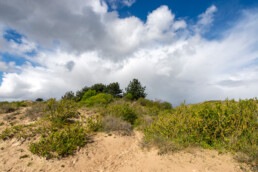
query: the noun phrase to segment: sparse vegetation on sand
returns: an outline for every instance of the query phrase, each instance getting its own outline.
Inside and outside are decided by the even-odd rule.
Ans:
[[[85,87],[74,95],[73,92],[67,92],[59,102],[54,99],[50,99],[46,101],[26,102],[0,102],[0,112],[6,114],[2,119],[6,119],[5,123],[1,122],[1,125],[5,125],[6,121],[11,123],[14,119],[20,108],[26,107],[23,117],[32,121],[28,124],[11,125],[1,132],[0,138],[3,140],[14,138],[21,140],[30,140],[29,149],[32,153],[48,158],[59,158],[73,154],[78,149],[88,143],[93,132],[112,132],[122,135],[132,136],[134,129],[144,133],[144,145],[148,147],[153,146],[158,147],[160,154],[172,152],[183,149],[187,147],[201,147],[211,149],[216,149],[220,152],[224,152],[229,151],[235,154],[235,158],[239,161],[249,163],[256,167],[257,161],[258,125],[257,121],[258,117],[258,102],[257,98],[253,99],[234,101],[236,100],[213,101],[190,105],[182,104],[174,109],[170,103],[157,100],[154,101],[143,98],[146,96],[145,87],[141,86],[140,82],[133,80],[127,88],[126,94],[121,95],[121,90],[118,83],[112,83],[108,85],[100,84],[96,84],[90,87]],[[89,117],[79,113],[80,109],[86,109],[95,113]]]

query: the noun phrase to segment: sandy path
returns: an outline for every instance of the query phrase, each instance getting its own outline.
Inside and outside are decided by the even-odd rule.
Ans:
[[[139,144],[142,135],[138,132],[133,136],[119,136],[115,135],[109,136],[107,134],[101,133],[94,137],[94,142],[89,144],[78,152],[73,156],[60,160],[55,159],[47,160],[31,154],[28,150],[28,143],[26,142],[22,143],[16,140],[4,141],[6,142],[0,141],[0,147],[4,149],[0,151],[0,167],[1,171],[27,171],[82,171],[92,172],[99,171],[137,172],[144,171],[142,172],[168,171],[186,171],[197,172],[201,171],[205,172],[212,171],[240,171],[240,165],[233,160],[232,156],[226,154],[220,155],[215,151],[211,150],[195,149],[188,150],[176,153],[172,155],[162,155],[164,156],[157,155],[157,150],[142,150]],[[28,155],[28,157],[20,159],[21,155]]]

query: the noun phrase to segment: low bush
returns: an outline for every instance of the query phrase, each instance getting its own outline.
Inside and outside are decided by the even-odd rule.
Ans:
[[[138,117],[138,116],[134,109],[130,107],[131,106],[127,103],[123,103],[121,104],[112,104],[107,107],[107,109],[106,107],[102,113],[102,115],[106,116],[109,115],[115,117],[117,117],[123,119],[123,120],[128,122],[133,125]]]
[[[87,133],[85,129],[81,126],[77,124],[73,125],[71,125],[68,127],[52,132],[47,136],[42,136],[41,139],[37,142],[30,144],[30,151],[33,153],[47,158],[60,157],[69,156],[67,155],[73,154],[76,149],[85,145],[87,140]]]
[[[248,100],[239,100],[239,102],[232,100],[231,101],[227,100],[223,102],[206,102],[201,104],[186,106],[183,104],[179,107],[175,108],[173,112],[167,112],[165,111],[159,115],[157,119],[148,127],[144,131],[146,142],[153,143],[162,147],[162,144],[167,145],[171,144],[174,150],[189,146],[201,146],[205,148],[210,148],[223,149],[243,152],[253,159],[257,156],[257,145],[258,141],[257,139],[258,133],[257,131],[258,125],[257,121],[258,115],[257,105],[258,103],[257,99],[252,99]]]
[[[150,100],[142,98],[139,98],[137,102],[141,105],[144,106],[151,108],[157,108],[159,111],[164,110],[169,110],[173,108],[171,103],[159,100],[155,101]]]
[[[91,117],[86,120],[87,127],[89,130],[90,131],[96,132],[97,131],[101,131],[102,127],[101,118],[101,116],[97,115],[92,117]]]
[[[46,104],[45,104],[38,102],[36,103],[34,103],[31,107],[26,110],[24,116],[29,118],[30,120],[34,121],[43,117],[44,115],[44,113],[46,109]]]
[[[115,117],[111,116],[105,116],[102,120],[102,125],[103,131],[109,132],[114,131],[119,133],[117,134],[126,135],[131,135],[131,134],[133,130],[133,126],[129,123],[125,121],[124,121],[120,118]]]
[[[7,128],[0,134],[0,139],[5,140],[13,138],[22,139],[20,138],[25,139],[26,139],[26,138],[35,136],[36,134],[39,130],[36,126],[35,124],[31,124],[29,125],[18,125]]]
[[[48,118],[54,128],[56,127],[59,128],[63,127],[65,125],[69,125],[70,121],[71,123],[71,118],[78,118],[79,116],[78,112],[77,111],[78,106],[77,105],[74,101],[68,100],[62,100],[58,102],[54,99],[50,99],[49,101],[48,99],[46,106],[46,110],[45,114],[46,118]]]

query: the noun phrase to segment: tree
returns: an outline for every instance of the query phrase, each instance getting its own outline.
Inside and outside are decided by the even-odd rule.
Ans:
[[[143,87],[139,81],[137,80],[139,79],[134,79],[131,81],[130,82],[127,88],[125,88],[126,92],[126,94],[127,94],[131,93],[133,97],[134,100],[136,100],[142,97],[143,98],[144,98],[148,95],[145,92],[146,87],[145,86]]]
[[[101,83],[98,83],[93,85],[89,88],[92,90],[94,90],[98,93],[106,93],[107,89],[106,85],[105,85]]]
[[[91,89],[87,86],[84,87],[80,90],[76,92],[76,101],[80,101],[84,95],[88,90],[89,90]]]
[[[39,102],[43,102],[44,101],[43,98],[37,98],[36,101]]]
[[[107,93],[113,95],[114,96],[118,96],[121,92],[122,94],[122,90],[121,90],[118,82],[113,82],[115,83],[109,83],[111,84],[107,85]]]
[[[64,96],[63,95],[61,99],[64,100],[64,99],[67,100],[75,100],[75,97],[73,92],[71,91],[67,91],[69,92],[66,92]]]

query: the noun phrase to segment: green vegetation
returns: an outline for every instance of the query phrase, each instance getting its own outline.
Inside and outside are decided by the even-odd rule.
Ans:
[[[258,157],[257,147],[258,139],[257,141],[258,134],[257,130],[258,126],[257,120],[258,115],[258,111],[257,107],[258,101],[257,99],[252,99],[248,100],[240,100],[238,102],[231,100],[212,102],[206,102],[199,104],[187,106],[183,104],[175,109],[171,112],[164,112],[159,114],[158,117],[150,126],[146,127],[144,131],[146,143],[152,144],[157,146],[161,149],[161,153],[164,153],[168,151],[178,150],[188,146],[200,146],[206,148],[213,148],[221,150],[223,149],[238,152],[242,152],[247,155],[253,160]]]
[[[105,105],[111,102],[113,98],[113,96],[109,94],[102,93],[96,94],[96,91],[94,90],[90,90],[86,92],[81,101],[82,103],[87,105],[88,106],[99,105],[97,106],[104,105]]]
[[[29,103],[25,101],[19,101],[15,102],[0,102],[0,114],[3,113],[11,113],[17,111],[19,108],[28,106]]]
[[[146,87],[141,86],[141,83],[137,80],[139,79],[134,79],[131,81],[130,82],[128,86],[125,90],[126,90],[126,93],[127,95],[130,94],[132,95],[132,99],[135,100],[136,100],[140,98],[144,98],[148,95],[145,92]]]
[[[81,147],[85,145],[87,140],[87,133],[85,129],[81,126],[79,124],[75,125],[71,125],[69,126],[56,131],[51,132],[48,136],[42,135],[41,139],[37,142],[30,145],[30,151],[35,154],[48,158],[57,157],[61,157],[73,154],[77,147]]]
[[[93,132],[114,132],[123,135],[131,135],[134,129],[144,132],[144,145],[149,146],[155,146],[159,148],[161,154],[171,152],[185,148],[194,146],[219,150],[219,152],[230,151],[236,154],[235,157],[238,161],[257,164],[258,148],[257,150],[258,138],[258,99],[240,100],[211,101],[192,105],[182,104],[175,108],[168,102],[157,100],[156,101],[145,99],[146,96],[145,89],[137,79],[133,79],[128,86],[125,93],[121,94],[122,91],[117,82],[106,85],[99,83],[82,89],[76,92],[75,96],[73,92],[67,92],[59,102],[54,99],[50,99],[44,102],[39,101],[31,103],[23,101],[21,102],[0,102],[0,113],[6,113],[3,119],[7,121],[6,123],[0,122],[0,125],[11,124],[11,127],[8,127],[1,133],[0,138],[3,140],[14,138],[36,140],[30,144],[29,148],[32,153],[48,158],[58,157],[59,158],[73,154],[77,149],[85,145],[89,140],[89,135]],[[30,105],[24,113],[24,118],[28,118],[35,123],[27,125],[14,125],[11,120],[16,119],[18,113],[17,109]],[[83,115],[78,112],[79,108],[85,108],[93,112],[91,114]]]

